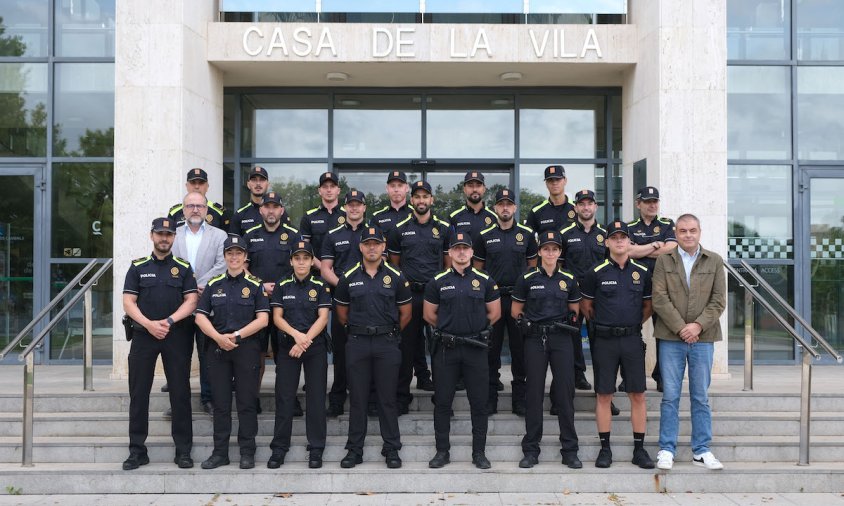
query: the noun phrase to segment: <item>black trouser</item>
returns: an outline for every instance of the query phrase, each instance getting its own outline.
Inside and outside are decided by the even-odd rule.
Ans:
[[[437,451],[449,451],[450,414],[458,380],[463,377],[470,406],[472,429],[472,453],[484,452],[488,426],[488,415],[486,407],[489,385],[489,369],[488,350],[460,343],[453,348],[444,348],[440,342],[432,358],[433,380],[435,389],[434,398],[434,426],[436,447]]]
[[[192,324],[177,324],[164,340],[158,340],[144,331],[134,331],[128,358],[130,404],[129,411],[129,454],[142,455],[148,454],[145,444],[148,435],[149,417],[149,402],[157,357],[161,355],[165,374],[169,387],[169,395],[172,412],[171,433],[176,449],[176,455],[190,455],[192,444],[192,418],[189,376],[193,343],[190,336]]]
[[[585,356],[584,356],[582,336],[580,333],[568,333],[572,343],[573,349],[573,366],[577,374],[584,374],[586,370]],[[591,348],[591,340],[590,342],[590,350]]]
[[[544,346],[541,335],[530,335],[525,338],[525,365],[527,373],[526,412],[525,421],[526,433],[522,440],[523,453],[537,455],[541,452],[539,446],[543,433],[543,405],[546,373],[549,365],[552,373],[552,401],[558,410],[558,420],[560,431],[561,453],[578,452],[578,441],[574,421],[575,370],[573,364],[572,342],[567,332],[556,331],[547,334]]]
[[[239,425],[238,432],[238,443],[241,455],[254,455],[256,447],[255,438],[258,429],[257,416],[258,382],[262,353],[260,340],[255,336],[249,336],[238,347],[230,351],[224,351],[212,340],[208,340],[206,350],[214,406],[213,423],[214,432],[213,436],[214,446],[213,455],[228,457],[232,422],[232,387],[234,379],[234,384]]]
[[[212,401],[211,386],[208,371],[208,367],[205,358],[205,350],[207,338],[195,324],[191,324],[191,332],[193,333],[199,365],[200,400],[202,404]],[[189,321],[193,322],[193,317],[189,317]]]
[[[524,404],[525,390],[524,344],[522,336],[515,319],[511,316],[510,311],[512,300],[511,295],[501,295],[501,317],[493,326],[490,341],[490,347],[488,356],[489,368],[489,386],[488,401],[491,406],[497,406],[498,397],[497,384],[500,377],[501,355],[503,345],[505,326],[508,336],[511,355],[512,387],[512,402],[513,406]]]
[[[362,456],[367,427],[367,408],[369,401],[371,385],[374,379],[380,427],[384,450],[401,449],[396,396],[398,376],[402,355],[399,345],[400,337],[388,334],[371,336],[350,335],[346,344],[346,360],[350,402],[349,419],[349,434],[345,448]]]
[[[346,372],[346,352],[347,334],[345,329],[336,316],[336,313],[332,313],[331,322],[331,337],[333,344],[333,366],[334,378],[332,386],[328,396],[329,405],[342,407],[345,405],[348,386]]]
[[[293,339],[289,337],[282,337],[275,357],[276,367],[275,394],[276,406],[274,434],[270,447],[274,453],[279,451],[288,452],[290,448],[294,405],[301,371],[304,367],[305,382],[308,386],[305,392],[306,398],[306,433],[308,441],[308,449],[324,449],[326,440],[326,420],[325,393],[327,381],[327,355],[325,343],[326,335],[317,338],[304,354],[299,358],[290,357],[289,353],[292,343],[283,341]]]
[[[401,366],[399,372],[397,390],[397,402],[403,406],[409,405],[413,398],[410,392],[410,386],[413,375],[414,360],[419,346],[425,347],[423,329],[425,323],[422,316],[424,294],[420,292],[412,292],[412,311],[411,320],[401,332]]]

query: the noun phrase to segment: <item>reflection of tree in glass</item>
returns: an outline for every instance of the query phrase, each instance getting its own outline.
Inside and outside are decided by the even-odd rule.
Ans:
[[[520,221],[524,222],[532,208],[545,200],[546,196],[535,192],[526,188],[521,188],[520,192],[519,217]]]
[[[69,164],[59,164],[54,172],[53,183],[55,189],[53,211],[54,215],[55,243],[53,247],[57,256],[63,256],[63,247],[82,247],[82,257],[108,257],[112,255],[113,215],[113,181],[111,164],[97,163]]]
[[[26,89],[27,75],[22,64],[7,64],[2,66],[4,73],[0,76],[5,92],[0,93],[0,154],[15,156],[33,156],[44,155],[44,140],[46,132],[43,128],[46,116],[44,104],[39,103],[31,114],[31,121],[27,122],[26,100],[22,91]],[[20,36],[4,36],[6,28],[3,24],[3,18],[0,16],[0,55],[7,56],[23,56],[26,46]],[[36,121],[40,109],[42,117],[40,123]],[[12,90],[21,90],[16,93]]]

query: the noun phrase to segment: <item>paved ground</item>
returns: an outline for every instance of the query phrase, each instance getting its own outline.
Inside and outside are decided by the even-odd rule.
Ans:
[[[619,506],[645,505],[650,506],[675,505],[730,506],[809,505],[813,506],[844,505],[844,494],[628,494],[583,494],[562,492],[555,494],[380,494],[367,495],[347,494],[211,495],[118,495],[0,496],[0,505],[123,506],[153,505],[158,506],[236,506],[267,505],[278,506],[367,505],[481,505],[485,506],[506,505],[596,505]]]

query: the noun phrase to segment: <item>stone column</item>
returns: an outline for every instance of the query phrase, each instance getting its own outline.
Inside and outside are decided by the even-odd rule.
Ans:
[[[647,159],[647,183],[661,189],[661,214],[674,218],[687,211],[701,218],[703,246],[726,257],[727,247],[726,33],[726,5],[724,0],[629,0],[629,21],[638,29],[638,64],[625,74],[623,89],[623,164],[625,217],[633,217],[634,190],[632,180],[633,162]],[[727,319],[725,314],[721,320],[726,339],[716,345],[713,373],[715,377],[728,375]]]
[[[214,2],[198,2],[187,0],[159,1],[117,2],[115,73],[115,126],[114,189],[116,203],[114,218],[114,313],[113,377],[126,377],[129,344],[123,338],[120,322],[122,315],[122,288],[126,272],[132,259],[149,254],[152,247],[148,232],[152,218],[165,215],[170,206],[183,198],[185,174],[190,167],[202,167],[209,172],[211,190],[208,197],[219,202],[222,192],[223,74],[206,61],[207,23],[217,18]]]

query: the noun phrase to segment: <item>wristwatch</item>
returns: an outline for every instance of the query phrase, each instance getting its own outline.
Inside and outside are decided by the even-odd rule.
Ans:
[[[242,340],[242,338],[239,330],[236,330],[234,333],[236,339],[235,340],[235,344],[241,344]]]
[[[176,323],[175,322],[171,316],[168,316],[166,319],[167,323],[171,326],[172,326]]]

